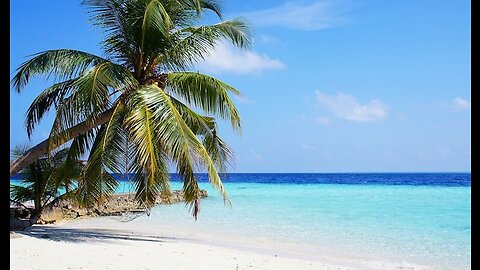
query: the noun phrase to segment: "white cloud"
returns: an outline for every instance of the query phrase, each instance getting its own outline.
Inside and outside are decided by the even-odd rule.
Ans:
[[[315,123],[322,125],[327,125],[331,123],[329,122],[331,122],[329,118],[324,116],[319,116],[321,117],[317,117],[315,120]]]
[[[453,107],[455,110],[459,111],[470,110],[471,108],[471,102],[465,99],[458,97],[452,101]]]
[[[316,1],[309,4],[287,3],[283,5],[269,9],[240,14],[239,15],[247,18],[253,25],[268,26],[276,26],[304,30],[320,30],[344,24],[348,22],[348,19],[342,14],[347,11],[347,7],[341,3],[345,1],[333,0],[324,0],[322,1]]]
[[[283,69],[287,67],[279,60],[271,58],[264,54],[260,55],[251,51],[243,51],[225,43],[219,43],[211,54],[204,61],[199,64],[199,68],[212,72],[231,72],[239,74],[258,73],[264,70],[271,69]]]
[[[337,95],[331,95],[315,90],[315,94],[317,101],[321,106],[325,107],[337,116],[337,117],[351,121],[363,122],[368,121],[374,121],[384,119],[387,115],[387,111],[388,107],[381,101],[376,99],[371,99],[368,103],[364,104],[359,103],[355,97],[351,95],[340,93],[335,94]]]

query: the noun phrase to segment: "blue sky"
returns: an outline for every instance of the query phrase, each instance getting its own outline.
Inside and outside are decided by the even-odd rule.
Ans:
[[[236,153],[235,172],[380,172],[471,171],[471,52],[470,2],[457,0],[433,1],[328,0],[320,1],[224,1],[225,18],[244,17],[252,24],[255,41],[252,50],[244,53],[225,44],[219,44],[217,49],[198,69],[219,78],[241,90],[244,96],[235,100],[242,116],[243,132],[239,135],[231,131],[226,123],[221,123],[220,132]],[[88,23],[84,8],[75,1],[26,1],[10,1],[10,78],[16,68],[32,54],[46,49],[71,48],[101,54],[98,44],[103,37],[101,32]],[[25,112],[36,95],[48,85],[44,79],[34,79],[21,94],[10,91],[10,147],[28,142],[24,124]],[[48,135],[53,116],[51,112],[37,128],[29,144],[33,146]]]

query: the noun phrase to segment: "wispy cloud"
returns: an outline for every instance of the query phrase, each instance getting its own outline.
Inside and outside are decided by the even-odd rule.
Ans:
[[[458,111],[467,111],[471,109],[471,102],[465,99],[458,97],[452,101],[453,108]]]
[[[351,121],[363,122],[380,120],[386,118],[388,107],[382,101],[375,99],[370,100],[368,103],[362,104],[353,96],[348,94],[338,93],[335,95],[331,95],[315,90],[315,95],[318,103],[332,112],[337,117]]]
[[[464,98],[458,97],[455,98],[447,101],[441,101],[433,103],[421,104],[421,108],[433,111],[437,111],[440,110],[444,112],[450,113],[467,112],[471,110],[471,101]]]
[[[264,54],[260,55],[252,51],[243,51],[225,43],[219,43],[209,57],[199,64],[199,68],[213,73],[230,72],[238,74],[260,73],[264,70],[271,69],[283,69],[287,67],[279,60],[270,58],[270,57]]]
[[[240,16],[244,16],[254,25],[283,27],[302,30],[319,30],[341,25],[348,23],[348,18],[344,15],[350,8],[350,6],[345,5],[345,1],[335,0],[326,0],[320,1],[316,1],[308,4],[290,3],[286,3],[281,6],[274,7],[269,9],[246,13],[239,14]]]

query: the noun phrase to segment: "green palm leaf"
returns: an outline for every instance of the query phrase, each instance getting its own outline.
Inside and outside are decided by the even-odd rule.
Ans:
[[[111,89],[115,89],[123,91],[128,91],[137,87],[138,83],[130,72],[121,66],[108,61],[98,64],[82,74],[68,85],[72,88],[72,94],[60,102],[57,107],[56,117],[50,135],[50,145],[57,145],[61,141],[68,140],[70,135],[67,130],[77,124],[86,121],[94,121],[97,116],[111,107]]]
[[[14,88],[18,93],[28,83],[30,78],[35,75],[46,75],[48,76],[53,75],[60,80],[70,79],[76,77],[87,69],[90,65],[105,61],[105,59],[82,51],[65,49],[58,50],[50,50],[35,54],[34,57],[24,63],[18,68],[15,76],[13,77],[12,82]]]
[[[50,110],[52,105],[57,104],[71,91],[72,85],[75,80],[68,80],[63,82],[55,84],[50,87],[46,89],[36,97],[28,109],[27,112],[25,123],[27,130],[28,137],[30,137],[36,124],[39,123],[43,116]]]
[[[229,147],[217,134],[217,126],[214,118],[206,116],[199,115],[184,104],[172,97],[170,97],[174,105],[188,126],[195,134],[203,137],[203,144],[219,171],[223,173],[228,171],[229,167],[233,166],[234,156],[232,151]]]
[[[130,113],[126,119],[126,124],[130,133],[132,142],[136,149],[135,153],[138,163],[143,165],[137,167],[137,176],[139,171],[143,171],[143,177],[135,177],[137,196],[148,208],[153,205],[156,197],[161,190],[168,192],[170,191],[168,183],[169,179],[164,147],[158,139],[154,122],[152,111],[148,106],[142,92],[138,91],[129,101],[128,105],[130,109]]]
[[[59,196],[59,187],[65,187],[68,195],[72,190],[74,179],[79,179],[82,169],[82,164],[76,160],[71,159],[68,163],[68,157],[70,153],[70,148],[65,148],[58,151],[52,152],[50,155],[42,157],[22,170],[22,186],[11,185],[10,189],[13,201],[22,202],[34,200],[34,214],[38,216],[42,213],[43,208],[53,199]],[[13,154],[20,155],[25,151],[25,147],[16,147]]]
[[[159,61],[166,69],[175,70],[182,70],[194,66],[198,61],[203,60],[214,50],[217,43],[224,39],[243,49],[251,48],[252,42],[248,25],[244,22],[237,19],[224,21],[214,25],[194,26],[187,27],[177,30],[172,37],[175,41],[173,46],[167,50],[159,57]]]
[[[102,142],[107,134],[106,133],[106,127],[104,124],[98,132],[92,147],[83,175],[78,184],[78,194],[80,203],[85,206],[91,206],[95,203],[102,203],[110,198],[118,185],[117,181],[107,172],[103,160],[105,152],[102,146]]]
[[[73,139],[71,144],[70,145],[70,150],[67,158],[67,162],[79,160],[83,154],[85,154],[89,149],[90,144],[92,143],[95,137],[95,135],[94,130],[91,130],[81,134]]]
[[[171,91],[174,95],[184,100],[188,103],[198,107],[208,113],[216,114],[225,119],[229,119],[233,128],[240,130],[241,126],[240,115],[233,102],[229,97],[228,93],[239,95],[239,91],[231,86],[217,79],[203,74],[192,72],[174,72],[168,74],[167,90]]]
[[[138,66],[136,68],[137,76],[140,76],[142,71],[142,65],[148,61],[144,59],[145,54],[150,55],[151,50],[155,52],[157,48],[150,46],[155,45],[156,41],[162,41],[168,38],[168,33],[172,25],[172,23],[168,14],[161,2],[157,0],[150,0],[147,5],[144,12],[142,25],[141,30],[140,53]]]
[[[196,216],[198,212],[198,202],[196,202],[200,197],[199,188],[194,173],[196,166],[202,164],[206,167],[209,177],[210,183],[219,190],[223,196],[226,203],[229,201],[220,178],[213,162],[205,148],[185,122],[169,97],[163,90],[155,85],[148,85],[138,90],[136,95],[130,107],[138,109],[143,102],[146,112],[133,114],[127,118],[130,128],[133,132],[132,141],[141,143],[151,141],[145,139],[147,132],[156,131],[150,134],[158,137],[157,141],[162,142],[167,152],[172,159],[176,161],[179,174],[184,178],[184,191],[187,203],[194,206],[193,214]],[[145,146],[139,152],[139,156],[143,156],[142,161],[146,164],[151,165],[149,151],[150,146]],[[148,127],[141,123],[142,118],[148,118],[150,121]],[[155,141],[156,137],[151,137],[151,140]]]

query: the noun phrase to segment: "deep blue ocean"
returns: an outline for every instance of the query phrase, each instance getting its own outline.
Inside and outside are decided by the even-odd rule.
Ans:
[[[250,183],[277,184],[358,184],[362,185],[367,184],[396,185],[413,185],[442,186],[471,186],[471,173],[231,173],[222,176],[223,183],[235,183],[239,182]],[[204,182],[208,182],[208,178],[206,174],[199,174],[199,181]],[[172,181],[180,181],[177,174],[172,174]],[[122,179],[122,175],[118,175],[118,179]]]
[[[233,183],[237,182],[252,183],[277,184],[360,184],[403,185],[451,186],[471,186],[471,173],[229,173],[221,176],[224,183]],[[205,174],[197,174],[198,182],[208,182],[208,176]],[[171,181],[180,181],[178,174],[171,174]],[[115,174],[115,178],[121,181],[126,179],[125,175]],[[11,180],[21,180],[21,173],[11,177]]]
[[[208,191],[209,196],[202,200],[199,219],[195,222],[185,204],[153,207],[150,217],[144,216],[131,221],[140,226],[150,226],[154,228],[173,227],[177,230],[194,231],[206,234],[218,233],[300,245],[308,244],[313,252],[317,249],[344,257],[360,262],[377,262],[375,269],[387,269],[385,262],[393,263],[393,269],[471,269],[471,173],[344,173],[322,174],[271,174],[242,173],[226,175],[222,178],[231,202],[231,207],[225,206],[219,193],[209,185],[207,175],[199,174],[200,187]],[[131,182],[121,181],[116,191],[121,193],[133,190]],[[173,175],[172,189],[181,189],[182,183]]]

